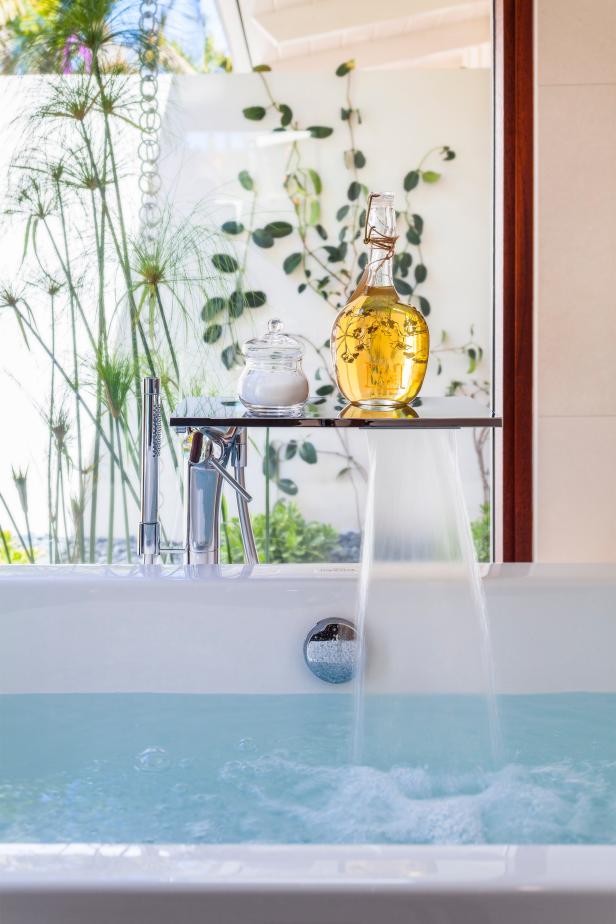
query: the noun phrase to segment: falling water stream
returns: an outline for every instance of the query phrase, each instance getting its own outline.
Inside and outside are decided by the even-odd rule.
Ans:
[[[405,433],[384,430],[367,432],[369,467],[356,617],[360,651],[360,668],[356,680],[353,758],[355,763],[362,763],[365,696],[370,690],[370,640],[376,638],[383,623],[383,599],[387,586],[395,584],[395,592],[385,594],[388,621],[406,622],[405,643],[413,645],[414,607],[420,606],[422,622],[442,611],[444,591],[462,624],[458,628],[468,641],[476,640],[480,674],[480,689],[485,697],[492,760],[496,766],[501,760],[502,748],[485,596],[474,548],[459,466],[455,431],[448,430],[420,430]],[[432,670],[437,690],[442,651],[449,640],[433,633],[432,651],[428,655],[427,671]],[[388,629],[389,640],[378,639],[382,648],[401,645],[400,637]],[[419,580],[426,586],[426,576],[431,579],[421,594],[415,592]]]

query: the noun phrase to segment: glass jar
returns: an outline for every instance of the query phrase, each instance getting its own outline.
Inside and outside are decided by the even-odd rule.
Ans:
[[[302,369],[303,348],[298,341],[283,332],[283,323],[279,320],[273,319],[268,322],[268,332],[261,338],[251,339],[245,343],[242,350],[245,360],[245,367],[238,382],[238,394],[241,401],[251,412],[271,416],[285,416],[289,414],[300,414],[309,392],[308,381]]]

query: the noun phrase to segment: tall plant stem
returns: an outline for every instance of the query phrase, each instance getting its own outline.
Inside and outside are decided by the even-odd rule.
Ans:
[[[134,434],[129,427],[125,414],[122,412],[120,419],[122,429],[128,454],[132,463],[134,470],[138,475],[140,472],[140,462],[137,445]]]
[[[271,513],[270,508],[270,478],[271,474],[270,469],[270,430],[268,426],[265,436],[265,527],[264,546],[265,558],[265,562],[269,564],[270,556],[270,517]]]
[[[54,541],[55,523],[53,515],[52,488],[52,466],[53,432],[54,406],[55,398],[54,394],[55,390],[55,366],[53,360],[51,364],[50,383],[50,401],[48,425],[47,478],[48,508],[49,528],[49,562],[53,564],[54,558],[53,552],[54,548]],[[55,300],[53,294],[50,296],[51,304],[51,352],[53,357],[55,357],[55,339],[56,335],[55,322]],[[56,537],[56,547],[57,545],[57,535]]]
[[[228,513],[228,506],[226,498],[223,493],[221,500],[221,507],[223,530],[227,555],[228,563],[233,565],[233,558],[229,534]]]
[[[132,559],[130,542],[131,536],[129,525],[128,508],[124,475],[124,468],[121,433],[120,426],[120,421],[116,418],[115,422],[116,426],[117,444],[120,468],[122,478],[121,485],[123,506],[127,561],[131,563]]]
[[[11,553],[6,537],[5,533],[0,522],[0,537],[4,550],[6,559],[8,564],[12,564],[12,557]]]
[[[31,563],[34,563],[34,558],[26,543],[22,534],[2,493],[0,493],[0,501],[3,505],[22,546],[26,555]]]
[[[59,548],[60,547],[59,528],[60,491],[60,462],[61,452],[58,446],[56,444],[56,466],[55,489],[55,508],[54,512],[55,534],[55,559],[56,563],[60,563],[61,559]]]
[[[105,219],[104,211],[101,213],[100,228],[97,216],[96,200],[92,192],[91,201],[96,241],[98,268],[98,334],[97,355],[101,355],[107,360],[107,337],[105,313],[104,241]],[[102,410],[102,402],[103,390],[101,377],[97,373],[96,394],[96,422],[92,476],[90,523],[89,556],[90,563],[95,561],[96,549],[98,484],[99,480]]]
[[[107,562],[111,564],[113,557],[114,516],[115,496],[115,465],[112,458],[110,461],[110,492],[108,518],[107,555]],[[109,438],[112,450],[112,456],[114,453],[114,429],[112,416],[109,413]]]
[[[30,556],[31,561],[34,561],[34,550],[33,545],[30,525],[28,512],[26,508],[24,511],[24,516],[28,541],[28,545],[30,553],[29,558]]]
[[[157,285],[155,288],[157,302],[160,314],[171,359],[176,379],[176,383],[179,387],[180,378],[179,365],[177,359],[176,352],[174,347],[161,297],[159,288]]]
[[[73,368],[73,378],[75,386],[75,414],[77,434],[77,459],[79,496],[77,522],[76,552],[78,552],[80,562],[85,560],[84,513],[84,472],[82,438],[81,411],[79,397],[79,364],[77,348],[77,336],[75,310],[75,303],[73,295],[74,287],[71,282],[69,290],[69,298]],[[71,280],[70,269],[71,262],[63,201],[58,187],[57,191],[59,202],[61,225],[65,257],[69,281]]]
[[[67,520],[66,511],[65,495],[64,480],[62,462],[62,455],[58,452],[58,489],[64,530],[66,550],[67,562],[71,562],[73,557],[71,553]]]

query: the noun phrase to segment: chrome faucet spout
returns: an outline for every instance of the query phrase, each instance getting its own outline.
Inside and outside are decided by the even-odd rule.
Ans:
[[[138,553],[144,564],[154,564],[160,553],[160,528],[158,515],[159,469],[161,433],[160,384],[159,378],[147,377],[143,381],[141,432],[141,479],[140,508],[141,512],[138,536]]]

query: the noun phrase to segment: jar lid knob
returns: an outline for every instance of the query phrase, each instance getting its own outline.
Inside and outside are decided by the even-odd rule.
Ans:
[[[281,320],[277,319],[271,319],[268,323],[268,333],[275,334],[280,334],[283,329],[283,324]]]

